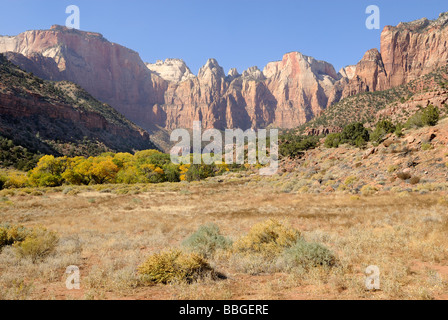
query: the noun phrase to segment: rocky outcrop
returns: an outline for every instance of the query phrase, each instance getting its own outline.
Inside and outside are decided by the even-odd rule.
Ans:
[[[162,78],[168,81],[177,82],[181,82],[195,77],[194,75],[187,66],[183,60],[179,59],[167,59],[164,61],[158,60],[155,64],[146,63],[147,68]]]
[[[167,86],[167,82],[150,71],[142,61],[137,53],[120,45],[108,42],[101,34],[89,32],[84,32],[59,26],[54,26],[49,30],[26,31],[14,37],[0,37],[0,52],[14,52],[23,55],[28,61],[18,56],[11,61],[31,71],[31,67],[43,69],[36,73],[49,80],[66,80],[74,82],[84,88],[95,97],[100,100],[108,103],[131,120],[140,124],[152,122],[153,113],[147,112],[147,108],[163,102],[163,94]]]
[[[368,51],[360,62],[356,65],[356,69],[353,77],[349,82],[348,86],[344,90],[343,97],[345,97],[362,92],[371,91],[384,90],[408,83],[448,63],[448,13],[441,13],[438,19],[431,21],[425,18],[415,21],[407,23],[400,23],[397,27],[387,26],[383,29],[381,36],[381,49],[379,53],[376,49]]]
[[[355,67],[350,74],[351,78],[349,77],[350,80],[343,90],[343,97],[347,97],[362,92],[384,90],[386,87],[387,77],[381,55],[376,48],[367,51],[360,62]]]
[[[340,78],[331,64],[323,61],[319,61],[297,52],[292,52],[285,55],[282,61],[268,63],[263,72],[266,78],[266,85],[269,90],[277,101],[277,105],[274,124],[280,127],[289,128],[302,124],[314,117],[317,114],[337,100],[337,93],[338,89],[335,85]]]
[[[83,90],[74,84],[67,82],[48,83],[30,74],[26,73],[10,63],[0,54],[0,134],[14,140],[24,146],[28,146],[37,151],[53,153],[58,153],[50,146],[66,144],[82,144],[86,139],[92,142],[100,144],[109,150],[130,152],[134,150],[150,149],[155,147],[151,142],[148,133],[126,119],[112,108],[96,100]]]
[[[79,84],[97,98],[108,103],[131,120],[148,130],[154,130],[159,127],[170,129],[181,127],[189,128],[194,120],[202,120],[204,127],[215,127],[221,129],[232,127],[248,128],[263,127],[270,125],[290,128],[303,123],[325,108],[338,98],[342,89],[334,85],[341,77],[330,64],[293,52],[285,55],[282,61],[269,63],[263,71],[253,66],[240,75],[235,68],[226,76],[216,60],[210,58],[195,77],[182,60],[169,59],[151,64],[144,64],[136,52],[107,41],[100,34],[73,30],[54,25],[50,30],[36,31],[27,31],[15,37],[0,37],[0,52],[8,52],[8,58],[20,66],[46,79],[55,80],[68,80]]]
[[[178,59],[169,59],[146,65],[136,52],[108,41],[96,33],[73,30],[58,26],[42,31],[27,31],[15,37],[0,37],[0,52],[8,52],[8,58],[20,66],[46,79],[72,81],[80,85],[98,99],[108,103],[131,120],[149,131],[161,128],[169,130],[180,127],[191,128],[193,120],[201,120],[204,126],[222,129],[236,127],[245,129],[272,126],[286,128],[293,128],[305,123],[339,100],[362,92],[383,90],[406,83],[427,73],[448,62],[447,34],[448,14],[441,14],[437,20],[431,21],[424,19],[409,23],[402,23],[396,27],[384,27],[381,38],[381,50],[373,49],[368,51],[357,65],[345,67],[337,73],[331,64],[294,52],[286,53],[282,60],[268,63],[262,71],[256,67],[249,68],[240,75],[236,69],[231,69],[226,77],[222,68],[215,59],[209,59],[195,77],[183,61]]]

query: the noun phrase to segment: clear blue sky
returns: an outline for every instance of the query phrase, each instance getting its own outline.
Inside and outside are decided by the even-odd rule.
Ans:
[[[386,25],[395,25],[402,21],[409,21],[424,17],[435,19],[440,12],[448,11],[448,0],[265,0],[129,0],[125,1],[83,0],[0,0],[0,35],[15,35],[26,30],[37,29],[47,29],[54,24],[64,25],[67,15],[65,9],[67,5],[74,4],[79,6],[81,13],[81,30],[101,32],[109,41],[118,43],[137,51],[145,62],[154,62],[158,59],[173,58],[182,58],[195,74],[208,58],[215,57],[226,72],[232,67],[236,67],[240,73],[246,68],[256,65],[261,69],[270,61],[280,60],[285,52],[296,51],[332,63],[336,69],[359,61],[365,51],[375,47],[379,48],[380,30],[368,30],[364,25],[368,15],[364,13],[368,5],[378,5],[381,10],[381,29]]]

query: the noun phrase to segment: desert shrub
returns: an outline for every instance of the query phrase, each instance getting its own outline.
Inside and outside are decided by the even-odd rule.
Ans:
[[[288,248],[284,251],[284,259],[286,260],[287,264],[293,267],[303,267],[305,268],[322,266],[326,267],[330,267],[335,265],[336,259],[334,255],[331,250],[322,245],[318,243],[312,242],[307,242],[303,239],[299,239],[292,247]]]
[[[356,176],[350,176],[346,178],[344,182],[345,185],[349,186],[354,184],[358,179]]]
[[[340,133],[332,133],[328,135],[327,136],[324,143],[325,147],[330,148],[338,148],[342,141]]]
[[[423,110],[422,117],[423,123],[428,126],[434,126],[438,123],[440,115],[438,108],[432,105],[430,105],[425,109]]]
[[[201,164],[201,165],[196,164],[192,164],[186,173],[186,180],[191,182],[192,181],[198,181],[211,177],[215,176],[219,169],[218,169],[216,165],[212,164],[212,165]]]
[[[258,253],[268,257],[276,256],[286,248],[293,246],[300,237],[300,232],[292,228],[286,226],[276,220],[270,219],[253,226],[247,235],[235,242],[233,247],[236,252],[249,253]]]
[[[423,143],[421,147],[422,150],[426,151],[432,149],[432,144],[430,143]]]
[[[8,174],[4,183],[3,187],[6,188],[23,188],[27,186],[28,184],[28,179],[26,175],[22,173],[14,172]]]
[[[62,192],[63,194],[67,194],[73,190],[73,188],[69,187],[65,187],[67,188],[64,188]]]
[[[341,138],[343,142],[346,142],[352,145],[357,146],[362,146],[367,142],[368,142],[370,138],[368,130],[366,129],[362,123],[354,123],[346,126],[343,130],[341,134]]]
[[[369,185],[364,185],[361,189],[360,191],[362,195],[368,196],[369,195],[375,194],[378,190],[375,186]]]
[[[365,138],[359,137],[357,138],[355,139],[357,140],[355,140],[353,145],[359,148],[365,148],[367,144],[367,142],[368,140],[363,139]]]
[[[200,255],[196,253],[187,253],[173,249],[151,255],[145,262],[138,267],[138,271],[141,276],[143,281],[153,284],[167,284],[175,282],[182,282],[191,283],[201,278],[208,276],[214,277],[215,273],[206,260]]]
[[[412,117],[410,117],[406,123],[405,127],[408,128],[418,128],[426,126],[433,126],[437,124],[440,116],[438,108],[432,105],[429,105],[428,107],[415,113]]]
[[[217,249],[226,249],[232,246],[232,241],[222,235],[221,234],[218,226],[214,224],[208,224],[199,227],[197,231],[190,235],[182,244],[183,246],[192,251],[200,254],[205,257],[211,256]]]
[[[24,241],[28,233],[28,230],[21,226],[15,226],[6,224],[4,225],[0,225],[0,249],[5,246],[13,245],[15,243]]]
[[[376,125],[375,129],[370,136],[371,140],[377,143],[380,143],[384,138],[387,134],[395,132],[396,128],[396,127],[391,121],[387,120],[380,120]]]
[[[414,185],[419,183],[421,179],[419,178],[421,177],[413,176],[414,177],[410,178],[410,184]]]
[[[397,137],[401,137],[403,136],[403,132],[402,132],[404,128],[404,125],[402,123],[398,123],[396,126],[396,128],[394,132],[394,133]]]
[[[30,230],[23,241],[13,243],[19,257],[24,258],[29,257],[34,262],[38,261],[43,259],[54,252],[59,241],[59,236],[54,232],[41,227]]]
[[[393,165],[389,166],[387,170],[389,172],[387,173],[391,173],[395,172],[398,168],[398,166],[396,165]]]
[[[407,180],[411,178],[411,174],[407,172],[398,172],[397,175],[398,178],[402,180]]]
[[[316,148],[319,142],[319,138],[315,136],[305,136],[301,135],[287,134],[288,135],[283,135],[279,137],[279,152],[281,156],[286,157],[290,157],[295,158],[301,155],[304,151]]]

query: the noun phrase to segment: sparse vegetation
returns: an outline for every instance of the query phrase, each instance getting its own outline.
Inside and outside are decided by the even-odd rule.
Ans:
[[[311,268],[322,266],[325,267],[330,267],[335,265],[336,259],[333,253],[329,249],[322,245],[318,243],[311,242],[307,242],[303,239],[299,239],[294,245],[289,248],[285,250],[284,255],[285,259],[289,265],[294,267]]]
[[[370,138],[368,130],[366,129],[362,123],[355,123],[345,126],[341,134],[341,140],[350,144],[358,147],[362,147],[368,142]]]
[[[0,248],[7,246],[13,246],[19,258],[30,258],[32,262],[36,262],[45,258],[54,252],[59,240],[59,236],[54,232],[42,227],[27,229],[22,226],[14,225],[2,225],[0,228]]]
[[[210,223],[206,225],[200,226],[199,229],[183,241],[182,245],[189,250],[200,254],[205,257],[211,256],[219,249],[224,250],[230,248],[232,244],[232,241],[221,234],[218,225]]]
[[[341,134],[339,133],[332,133],[328,135],[327,134],[324,145],[328,148],[338,148],[342,141]]]
[[[258,224],[253,227],[246,236],[238,240],[234,244],[234,251],[247,254],[260,254],[266,257],[271,258],[278,255],[286,248],[288,248],[294,245],[300,237],[300,232],[294,229],[285,226],[276,220],[271,219]]]
[[[396,132],[397,128],[391,121],[387,120],[380,120],[376,125],[375,129],[370,136],[370,138],[373,142],[377,143],[381,143],[386,135],[392,133]]]
[[[317,146],[319,142],[319,138],[314,136],[306,136],[291,134],[287,134],[279,137],[279,154],[284,157],[288,157],[295,158],[300,156],[304,151],[308,150],[313,149]]]
[[[143,281],[150,284],[167,284],[181,282],[191,283],[205,277],[214,275],[214,271],[207,262],[201,255],[194,253],[185,253],[179,250],[172,249],[151,255],[143,264],[138,267],[138,271],[142,277]]]
[[[438,108],[432,105],[430,105],[427,107],[419,111],[409,118],[405,125],[406,128],[418,128],[426,126],[434,126],[438,123],[440,114]]]

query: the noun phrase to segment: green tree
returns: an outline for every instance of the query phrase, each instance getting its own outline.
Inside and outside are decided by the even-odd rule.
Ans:
[[[370,140],[370,136],[368,131],[364,126],[363,124],[358,122],[359,123],[354,123],[350,124],[345,127],[344,128],[341,134],[341,138],[343,142],[346,142],[352,145],[356,146],[363,145]]]
[[[338,148],[342,141],[341,134],[339,133],[331,133],[327,135],[327,136],[324,143],[325,147],[330,148]]]
[[[382,141],[387,134],[392,133],[396,131],[396,127],[391,121],[387,120],[380,120],[376,125],[375,129],[370,136],[370,140],[379,143]]]

